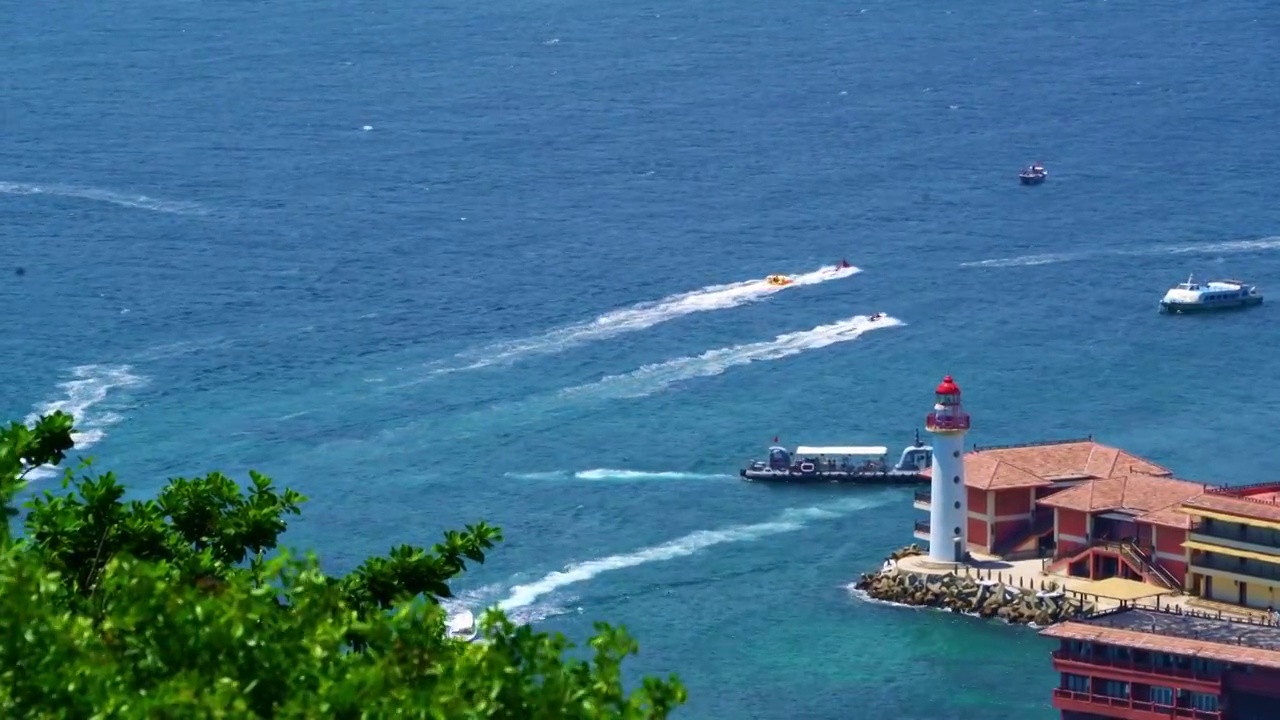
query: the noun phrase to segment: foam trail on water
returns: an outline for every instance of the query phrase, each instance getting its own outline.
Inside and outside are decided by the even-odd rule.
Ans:
[[[676,471],[651,471],[604,468],[595,468],[576,472],[560,471],[522,473],[505,473],[506,477],[527,480],[565,480],[572,479],[586,481],[633,481],[656,480],[699,480],[722,479],[732,477],[728,475],[699,473]]]
[[[779,335],[773,340],[734,346],[712,350],[696,356],[688,356],[646,366],[625,374],[608,376],[596,382],[562,390],[561,395],[569,397],[589,395],[617,398],[643,397],[660,391],[676,383],[694,378],[718,375],[733,367],[763,361],[780,359],[836,344],[853,341],[870,331],[903,325],[902,321],[887,315],[873,322],[868,316],[856,316],[831,324],[818,326],[810,330]]]
[[[471,611],[478,621],[484,614],[483,608],[490,607],[505,588],[499,584],[490,584],[479,588],[459,592],[455,597],[441,599],[441,604],[450,619],[465,611]],[[537,603],[507,613],[507,617],[516,624],[527,624],[540,621],[549,617],[566,614],[574,610],[559,604]]]
[[[105,438],[105,428],[118,422],[123,418],[115,412],[95,410],[109,397],[113,390],[136,387],[143,383],[144,379],[133,374],[130,365],[98,365],[79,366],[71,369],[72,379],[57,385],[64,394],[60,398],[37,404],[32,412],[24,420],[29,426],[41,416],[60,410],[73,416],[77,430],[73,435],[76,450],[85,450]],[[53,469],[46,466],[33,470],[26,476],[30,479],[36,479],[54,474]]]
[[[597,468],[574,473],[574,479],[593,481],[626,480],[692,480],[721,479],[726,477],[725,475],[671,471],[640,471],[621,469]]]
[[[1089,254],[1081,253],[1052,253],[1048,254],[1041,254],[989,259],[962,263],[960,267],[1022,267],[1062,263],[1086,258]]]
[[[172,214],[199,215],[207,214],[207,209],[197,203],[161,200],[142,195],[133,195],[104,189],[80,187],[57,184],[35,184],[0,181],[0,193],[18,195],[47,195],[83,199],[109,203],[120,206]]]
[[[708,548],[727,543],[751,542],[771,535],[799,531],[813,522],[840,517],[849,513],[881,505],[888,501],[887,495],[873,498],[852,498],[823,507],[796,508],[785,510],[773,520],[761,523],[729,526],[721,529],[697,531],[671,541],[629,553],[614,555],[570,565],[563,570],[550,573],[535,582],[513,587],[506,598],[498,602],[498,607],[505,611],[521,608],[532,604],[544,596],[568,586],[588,581],[604,573],[688,556]]]
[[[1280,236],[1271,236],[1258,239],[1168,246],[1157,246],[1133,249],[1119,249],[1088,252],[1037,254],[990,259],[961,263],[961,267],[1022,267],[1078,261],[1096,257],[1140,257],[1185,254],[1232,254],[1280,249]]]
[[[498,343],[458,355],[462,359],[477,358],[465,367],[439,369],[435,373],[454,372],[507,363],[528,355],[557,353],[579,345],[649,328],[664,322],[695,313],[727,309],[762,300],[789,288],[809,286],[849,277],[862,271],[856,267],[827,266],[811,272],[793,276],[790,285],[771,285],[764,278],[706,287],[606,313],[592,320],[563,327],[534,337]]]

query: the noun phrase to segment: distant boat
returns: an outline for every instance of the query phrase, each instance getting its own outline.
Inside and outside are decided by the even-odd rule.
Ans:
[[[475,639],[478,633],[476,620],[472,612],[464,609],[447,620],[447,633],[450,638],[469,642]]]
[[[1042,183],[1047,179],[1048,173],[1046,169],[1041,165],[1037,163],[1026,168],[1019,173],[1019,179],[1022,185],[1037,185]]]
[[[1194,276],[1189,276],[1187,281],[1170,288],[1160,302],[1160,311],[1170,314],[1202,312],[1248,307],[1261,304],[1264,300],[1256,287],[1237,280],[1215,280],[1200,284],[1194,280]]]

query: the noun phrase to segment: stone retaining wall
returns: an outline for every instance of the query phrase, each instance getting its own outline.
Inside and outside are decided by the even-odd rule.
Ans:
[[[924,554],[918,546],[913,545],[890,554],[880,572],[861,576],[855,587],[874,599],[908,605],[934,608],[977,615],[986,618],[999,618],[1012,623],[1045,626],[1090,614],[1096,610],[1095,604],[1048,581],[1041,590],[1024,588],[994,580],[982,580],[952,573],[936,574],[906,571],[897,567],[897,559]]]

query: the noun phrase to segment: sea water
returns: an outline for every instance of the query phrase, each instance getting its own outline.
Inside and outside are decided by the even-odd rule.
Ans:
[[[146,495],[177,474],[260,469],[311,498],[286,540],[319,551],[335,573],[402,542],[432,544],[443,530],[483,519],[503,527],[508,541],[457,583],[457,608],[503,607],[514,617],[583,641],[595,619],[624,623],[642,642],[631,673],[680,673],[691,695],[679,718],[1052,718],[1050,643],[1027,628],[861,602],[847,586],[912,538],[911,488],[771,487],[740,482],[736,470],[772,443],[908,445],[943,374],[955,375],[973,418],[972,442],[990,444],[1093,435],[1203,481],[1269,479],[1279,363],[1272,306],[1212,317],[1159,317],[1158,298],[1189,273],[1243,277],[1266,293],[1280,290],[1280,223],[1271,190],[1280,9],[1264,2],[1083,2],[623,3],[217,3],[126,0],[108,5],[8,3],[0,180],[6,333],[0,334],[0,406],[13,420],[58,408],[78,416],[80,449]],[[1034,161],[1050,169],[1045,185],[1021,187],[1016,172]],[[758,282],[776,272],[805,280],[783,289]],[[819,271],[845,258],[858,269],[836,277]]]

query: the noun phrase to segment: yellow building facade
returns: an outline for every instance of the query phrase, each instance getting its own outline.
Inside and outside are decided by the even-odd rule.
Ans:
[[[1188,566],[1186,586],[1193,594],[1211,600],[1260,609],[1280,607],[1280,484],[1272,484],[1219,489],[1185,502],[1180,509],[1193,517],[1194,522],[1186,543]]]

